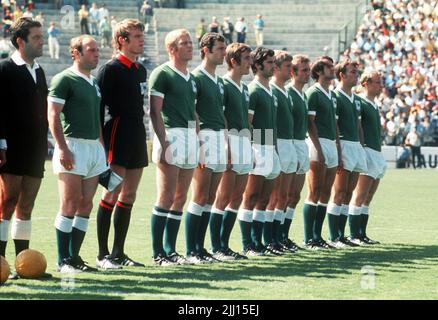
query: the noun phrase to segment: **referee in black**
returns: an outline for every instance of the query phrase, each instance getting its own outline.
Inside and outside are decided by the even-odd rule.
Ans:
[[[109,163],[112,170],[125,179],[123,183],[113,192],[104,191],[99,206],[97,216],[97,230],[99,246],[99,252],[96,263],[98,268],[107,269],[118,269],[122,266],[145,266],[128,257],[123,250],[130,221],[131,212],[143,170],[148,164],[145,127],[143,122],[144,112],[143,108],[147,74],[146,69],[140,64],[136,62],[138,56],[144,52],[144,25],[136,19],[125,19],[117,24],[113,32],[113,47],[118,52],[116,56],[99,69],[97,80],[102,93],[102,124],[107,110],[111,119],[104,125],[103,134]],[[113,208],[114,212],[114,227],[115,231],[113,248],[110,255],[108,248],[108,238]]]
[[[14,241],[16,256],[22,251],[29,248],[31,233],[31,216],[34,203],[42,181],[44,170],[44,164],[47,153],[47,134],[48,130],[47,113],[47,96],[48,90],[43,69],[35,62],[35,58],[42,56],[44,43],[41,23],[28,18],[18,18],[11,27],[11,41],[16,50],[12,55],[10,59],[0,62],[0,88],[2,92],[2,101],[0,105],[0,229],[0,255],[5,256],[10,226],[11,236]],[[17,279],[18,275],[14,272],[10,278]],[[14,211],[16,215],[11,222]],[[51,277],[48,273],[43,277]]]

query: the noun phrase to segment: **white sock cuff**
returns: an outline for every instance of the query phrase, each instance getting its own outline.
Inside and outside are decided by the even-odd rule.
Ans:
[[[274,220],[275,215],[275,211],[273,210],[266,210],[265,213],[265,222],[270,222],[271,224]]]
[[[327,213],[337,216],[339,216],[341,214],[341,210],[342,206],[335,204],[337,203],[330,202],[327,207]]]
[[[364,206],[364,205],[360,208],[362,208],[361,214],[368,215],[369,215],[369,208],[368,206]]]
[[[12,239],[17,240],[30,240],[31,234],[31,220],[22,220],[15,218],[12,220],[11,229],[11,235]]]
[[[319,206],[317,205],[319,204],[315,203],[309,201],[305,201],[304,204],[312,206]]]
[[[89,221],[89,219],[87,218],[82,217],[78,216],[75,216],[73,220],[72,227],[84,232],[87,232]]]
[[[283,218],[285,214],[281,209],[275,209],[274,214],[274,220],[282,222],[283,220]]]
[[[70,219],[60,213],[59,212],[55,220],[55,228],[65,233],[71,233],[73,225],[73,219]]]
[[[264,222],[265,222],[265,211],[261,210],[254,209],[253,212],[253,221]]]
[[[318,202],[317,206],[318,205],[319,206],[326,207],[329,205],[326,203]]]
[[[199,205],[191,201],[190,201],[188,205],[187,210],[189,213],[194,215],[201,216],[204,209],[204,206]]]
[[[212,208],[212,205],[210,204],[206,204],[203,209],[204,212],[211,212]]]
[[[349,215],[360,215],[362,210],[362,207],[359,207],[350,205],[349,208]]]
[[[238,212],[239,211],[228,206],[225,208],[225,212],[226,211],[232,212],[237,214]]]
[[[340,214],[343,215],[348,216],[349,209],[349,205],[347,205],[343,204],[341,207]]]
[[[8,220],[0,220],[0,241],[8,242],[9,227],[10,221]]]
[[[285,218],[292,220],[293,220],[294,215],[295,211],[295,208],[289,207],[287,207],[286,210],[285,214]]]
[[[211,213],[222,215],[224,215],[225,211],[223,210],[221,210],[215,207],[212,207]]]
[[[252,210],[243,209],[239,209],[238,211],[238,215],[237,217],[239,221],[241,221],[251,223],[253,222],[253,214]]]

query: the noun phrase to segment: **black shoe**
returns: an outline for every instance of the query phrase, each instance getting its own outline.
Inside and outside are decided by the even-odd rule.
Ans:
[[[243,249],[242,255],[249,256],[263,256],[265,255],[263,251],[261,250],[256,249],[254,245],[251,245]]]
[[[160,253],[160,254],[153,258],[153,263],[159,266],[167,267],[168,266],[174,266],[178,265],[177,263],[170,260],[163,254]]]
[[[72,265],[74,268],[79,270],[83,272],[96,272],[99,270],[96,268],[92,267],[87,264],[88,262],[81,260],[83,259],[79,256],[72,258]]]
[[[145,265],[141,263],[135,261],[130,258],[125,254],[124,254],[120,257],[115,257],[111,259],[117,264],[122,266],[139,267],[145,267]]]
[[[185,257],[176,252],[174,252],[167,256],[167,259],[179,265],[188,264],[190,264]]]
[[[190,252],[185,258],[189,265],[190,264],[195,264],[193,265],[200,264],[207,264],[212,262],[206,260],[197,253],[195,252]]]
[[[244,255],[238,253],[229,248],[228,248],[224,250],[225,253],[230,256],[233,256],[235,260],[241,260],[248,259],[248,257]]]
[[[274,244],[270,243],[272,244],[268,244],[266,247],[262,248],[261,247],[262,252],[266,255],[271,255],[280,256],[284,253],[276,249]]]
[[[205,249],[201,249],[199,256],[204,260],[208,261],[209,262],[214,263],[221,262],[221,261],[217,259],[204,248]]]
[[[362,237],[361,240],[365,243],[369,245],[373,245],[380,244],[380,242],[375,240],[373,240],[369,238],[366,236]]]
[[[321,240],[316,241],[316,245],[322,248],[323,249],[334,249],[335,247],[327,243],[324,239],[319,239]]]
[[[319,246],[317,242],[316,242],[312,239],[311,239],[306,242],[303,242],[303,248],[309,250],[325,250]]]
[[[297,252],[298,248],[298,245],[297,247],[296,243],[289,239],[288,239],[281,241],[280,244],[282,248],[284,251],[293,253]]]
[[[348,246],[352,247],[356,247],[361,246],[357,244],[352,242],[346,237],[343,237],[339,239],[339,241]]]

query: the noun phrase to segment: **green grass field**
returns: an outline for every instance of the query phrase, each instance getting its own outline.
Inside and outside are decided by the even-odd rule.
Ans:
[[[55,271],[56,253],[54,222],[58,207],[57,181],[51,170],[51,165],[47,162],[47,170],[34,211],[31,247],[44,253],[48,262],[48,272],[53,273],[55,279],[46,281],[28,280],[8,281],[0,290],[0,299],[229,299],[282,299],[286,300],[309,299],[438,299],[437,267],[438,263],[438,210],[436,206],[438,170],[389,170],[383,180],[370,210],[369,236],[382,241],[381,245],[325,252],[301,251],[297,254],[278,257],[260,257],[241,262],[231,262],[211,265],[183,266],[165,268],[154,266],[151,261],[150,222],[151,209],[155,199],[155,169],[153,165],[145,170],[134,208],[125,251],[133,258],[146,263],[146,268],[126,268],[116,271],[76,274],[73,278],[65,277]],[[82,258],[94,265],[97,249],[95,208],[92,213],[91,224],[81,252]],[[299,243],[302,239],[302,220],[300,203],[291,229],[292,237]],[[232,248],[240,250],[240,231],[237,223],[232,235]],[[178,240],[178,251],[184,254],[184,225],[182,223]],[[6,256],[10,264],[14,262],[13,243],[9,242]],[[375,275],[364,274],[364,267]],[[101,189],[94,200],[97,205]],[[324,235],[328,233],[325,222]]]

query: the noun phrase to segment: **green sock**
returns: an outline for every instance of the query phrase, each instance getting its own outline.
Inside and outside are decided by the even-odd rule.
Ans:
[[[167,255],[169,255],[176,252],[176,245],[177,237],[181,221],[182,216],[182,212],[175,211],[171,210],[168,215],[166,222],[164,233],[164,249]]]
[[[255,246],[256,250],[262,247],[263,245],[262,241],[264,225],[265,223],[265,211],[261,210],[256,210],[256,208],[253,212],[253,220],[252,227],[251,231],[252,241]],[[271,238],[272,236],[272,228],[271,230]]]
[[[238,217],[241,231],[243,250],[245,250],[252,246],[252,238],[251,234],[253,221],[253,214],[252,210],[244,209],[239,209],[238,213]]]
[[[163,236],[167,218],[169,211],[155,206],[153,210],[153,213],[151,217],[151,231],[152,239],[153,257],[157,257],[160,254],[165,254],[163,246]]]
[[[361,237],[366,237],[366,230],[369,217],[369,215],[367,214],[362,214],[360,215],[361,219],[361,224],[360,233]]]
[[[75,216],[73,220],[73,226],[71,234],[70,249],[70,256],[73,257],[78,257],[83,241],[85,237],[88,226],[89,221],[88,217],[76,216]]]
[[[333,214],[328,214],[327,216],[328,220],[329,232],[330,239],[328,240],[334,241],[338,239],[339,235],[339,220],[340,216]]]
[[[306,244],[309,240],[313,239],[313,226],[315,222],[316,215],[317,205],[308,203],[305,203],[303,209],[304,232],[304,241]],[[286,219],[285,222],[286,224]]]
[[[57,229],[56,230],[56,234],[58,253],[58,264],[61,264],[62,260],[66,258],[70,257],[70,248],[71,232],[67,233],[68,232],[62,232],[61,230]]]
[[[361,220],[361,216],[360,211],[361,213],[361,207],[351,206],[350,205],[349,212],[349,219],[350,233],[350,237],[356,239],[360,237]]]
[[[271,222],[265,221],[263,225],[263,233],[264,245],[266,246],[273,243],[273,222]]]
[[[281,236],[281,221],[277,220],[274,219],[273,223],[272,224],[272,233],[273,243],[275,244],[279,244],[282,239]]]
[[[224,211],[220,210],[216,208],[213,208],[212,213],[211,211],[209,222],[210,230],[211,248],[212,252],[215,252],[221,249],[221,241],[220,236],[221,230]]]
[[[346,223],[348,219],[348,215],[341,214],[339,217],[339,227],[338,232],[339,238],[344,238],[345,236],[345,229]]]
[[[313,239],[317,241],[322,239],[322,229],[325,217],[326,216],[327,206],[322,205],[318,205],[317,208],[315,222],[313,226]]]
[[[199,254],[204,248],[204,244],[206,233],[208,227],[210,216],[210,212],[205,210],[202,214],[199,225],[197,234],[196,243],[196,250]]]
[[[223,217],[221,230],[220,234],[221,248],[224,249],[228,249],[229,247],[229,241],[234,224],[237,216],[237,212],[234,212],[229,210],[225,210]]]

